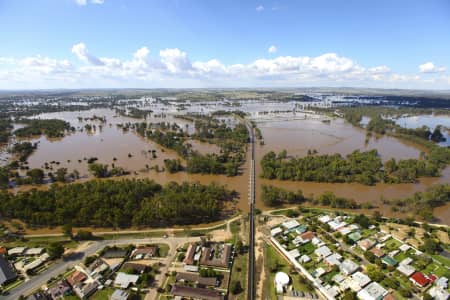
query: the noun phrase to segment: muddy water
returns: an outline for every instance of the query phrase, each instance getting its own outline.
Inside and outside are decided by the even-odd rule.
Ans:
[[[248,162],[242,167],[243,175],[235,177],[187,174],[183,172],[171,174],[154,170],[147,170],[146,165],[150,167],[157,165],[162,169],[164,158],[178,158],[177,154],[139,136],[132,132],[124,132],[116,126],[117,124],[142,122],[143,120],[114,115],[114,111],[106,109],[98,109],[89,111],[42,114],[39,118],[51,118],[64,119],[80,130],[86,123],[100,125],[98,121],[85,121],[79,122],[78,117],[105,116],[107,120],[102,129],[91,132],[79,131],[57,140],[52,140],[42,137],[32,140],[40,143],[36,152],[29,157],[29,167],[42,167],[45,162],[58,161],[60,165],[53,165],[54,170],[60,167],[66,167],[71,171],[75,169],[85,176],[84,180],[91,178],[87,169],[87,163],[83,158],[98,157],[98,162],[123,167],[133,173],[127,177],[148,178],[163,184],[172,181],[181,182],[186,181],[207,184],[213,182],[225,185],[239,193],[240,198],[234,207],[248,212]],[[391,137],[372,138],[365,144],[365,132],[346,123],[340,119],[333,120],[329,123],[324,123],[317,119],[310,118],[306,120],[272,122],[262,122],[258,124],[265,141],[265,146],[257,146],[257,174],[261,173],[259,161],[264,154],[270,151],[279,151],[286,149],[289,154],[303,156],[310,149],[316,149],[322,154],[340,153],[346,155],[357,149],[363,150],[377,149],[384,161],[392,157],[399,159],[406,158],[418,158],[422,149]],[[382,207],[380,197],[395,198],[409,196],[418,191],[422,191],[433,184],[450,182],[450,168],[445,170],[442,178],[426,178],[415,184],[410,184],[366,186],[358,184],[332,184],[265,180],[257,178],[257,207],[264,208],[260,199],[260,184],[271,184],[291,190],[302,189],[305,195],[318,195],[328,190],[333,191],[336,195],[352,198],[359,202],[371,202],[378,206],[384,215],[395,215],[389,208]],[[144,121],[148,123],[169,122],[176,122],[182,129],[192,133],[194,129],[194,123],[168,115],[164,117],[156,117],[152,115]],[[189,141],[195,149],[203,153],[220,152],[217,146],[196,141]],[[443,223],[450,223],[450,205],[436,210],[436,215]],[[156,150],[154,159],[150,150]]]
[[[115,125],[120,124],[142,122],[143,120],[114,115],[114,111],[106,109],[98,109],[85,112],[69,112],[42,114],[38,118],[47,119],[55,118],[66,120],[78,130],[60,139],[49,139],[44,136],[29,140],[39,143],[38,149],[28,158],[29,168],[43,168],[45,161],[54,169],[49,171],[55,171],[59,168],[64,167],[69,171],[78,170],[84,181],[92,177],[88,171],[88,164],[84,158],[97,157],[99,163],[123,167],[132,173],[126,177],[153,179],[161,185],[172,181],[181,182],[185,181],[206,184],[214,182],[223,185],[238,192],[240,200],[233,206],[244,211],[248,211],[247,198],[247,184],[248,180],[247,164],[242,167],[242,176],[233,177],[190,174],[183,172],[172,174],[165,172],[159,172],[153,169],[148,170],[146,166],[150,168],[158,165],[161,171],[164,166],[164,159],[168,158],[172,159],[180,157],[175,152],[164,148],[149,140],[145,139],[130,131],[125,132]],[[169,122],[175,122],[183,129],[191,133],[195,130],[192,122],[168,116],[162,118],[152,116],[144,120],[148,123]],[[195,149],[202,153],[219,153],[220,149],[217,145],[196,141],[189,141]],[[101,117],[106,116],[106,122],[101,131],[98,127],[100,121],[79,121],[78,117],[92,117],[94,114]],[[89,132],[80,130],[86,124],[93,124],[97,125],[97,130]],[[156,150],[156,159],[152,156],[151,150]],[[25,190],[31,188],[23,186],[20,190]],[[50,164],[53,160],[59,164]]]
[[[419,158],[420,152],[426,150],[415,146],[411,143],[402,142],[395,138],[387,136],[375,137],[370,138],[367,144],[365,142],[366,138],[365,131],[355,127],[341,119],[337,119],[333,120],[329,123],[325,123],[316,118],[309,118],[305,120],[284,121],[276,122],[266,122],[258,123],[258,127],[260,128],[266,145],[265,145],[258,150],[262,155],[270,151],[278,152],[286,148],[289,155],[298,156],[305,156],[309,149],[315,149],[321,154],[330,154],[339,153],[343,155],[349,154],[357,149],[364,151],[377,149],[383,160],[387,160],[393,157],[397,159],[410,158]]]
[[[365,132],[345,122],[341,119],[333,120],[328,124],[316,119],[303,120],[261,123],[258,124],[265,142],[264,146],[257,145],[256,158],[259,163],[264,154],[270,151],[279,151],[286,149],[288,154],[302,156],[307,154],[308,149],[316,149],[321,154],[329,154],[338,153],[345,155],[357,149],[364,151],[376,148],[384,161],[393,157],[397,159],[412,158],[418,158],[421,151],[426,150],[409,143],[401,141],[392,137],[371,138],[369,143],[365,144]],[[261,201],[260,187],[264,184],[277,186],[291,191],[302,190],[305,196],[317,196],[326,191],[332,191],[338,196],[347,197],[361,203],[366,202],[374,203],[385,216],[401,216],[401,213],[393,213],[390,207],[383,206],[380,199],[383,197],[389,199],[411,196],[416,192],[423,191],[428,187],[434,184],[445,183],[450,183],[450,167],[443,171],[442,178],[422,178],[418,184],[398,184],[394,185],[384,184],[378,184],[374,186],[368,186],[356,183],[346,184],[303,182],[272,180],[257,178],[257,206],[262,209],[267,209]],[[436,209],[435,215],[441,223],[450,224],[450,203],[446,206]],[[261,172],[260,164],[256,163],[256,171],[258,178]]]

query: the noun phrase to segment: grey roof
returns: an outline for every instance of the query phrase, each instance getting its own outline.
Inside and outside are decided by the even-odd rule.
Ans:
[[[2,256],[4,255],[0,255],[0,285],[1,285],[6,282],[13,280],[17,277],[17,275],[14,269],[10,263]]]
[[[129,296],[129,293],[125,291],[118,289],[116,290],[115,290],[111,296],[111,300],[127,300]]]

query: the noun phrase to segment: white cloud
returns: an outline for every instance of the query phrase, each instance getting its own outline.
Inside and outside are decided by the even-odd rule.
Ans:
[[[385,65],[381,65],[381,66],[372,67],[368,69],[369,72],[373,74],[382,74],[389,73],[391,71],[390,68]]]
[[[173,49],[165,49],[160,51],[160,55],[162,63],[166,66],[168,71],[172,73],[179,73],[181,72],[190,70],[192,67],[192,65],[188,58],[186,53],[176,48]]]
[[[145,60],[150,52],[148,48],[146,47],[141,47],[141,48],[137,50],[134,54],[134,58],[140,60]]]
[[[190,60],[187,53],[177,48],[163,49],[155,52],[144,46],[131,53],[128,59],[92,55],[84,43],[77,43],[70,50],[82,64],[76,64],[67,59],[55,59],[39,55],[22,58],[0,57],[0,88],[10,88],[16,84],[20,87],[35,87],[36,84],[41,83],[40,87],[50,88],[67,87],[190,87],[220,86],[229,87],[254,86],[357,86],[398,88],[405,87],[410,88],[431,87],[450,88],[450,78],[439,74],[431,74],[422,78],[416,74],[404,74],[393,72],[385,65],[365,67],[350,58],[333,53],[327,53],[317,56],[279,56],[268,59],[257,59],[248,63],[226,64],[215,58],[203,61]]]
[[[99,5],[104,4],[104,1],[106,0],[89,0],[91,1],[85,0],[75,0],[75,3],[80,6],[85,6],[89,3],[88,2],[92,4],[96,4]]]
[[[268,52],[272,54],[277,52],[277,50],[278,50],[276,46],[273,45],[268,48]]]
[[[259,5],[256,7],[256,11],[259,12],[263,11],[264,10],[264,6],[263,5]]]
[[[427,62],[425,63],[420,65],[419,68],[419,69],[421,73],[441,73],[446,71],[446,69],[445,67],[441,67],[435,66],[433,62]]]
[[[74,54],[81,60],[87,63],[89,63],[95,65],[102,65],[103,63],[100,59],[90,54],[89,53],[87,48],[85,44],[84,43],[80,43],[73,46],[71,51]]]

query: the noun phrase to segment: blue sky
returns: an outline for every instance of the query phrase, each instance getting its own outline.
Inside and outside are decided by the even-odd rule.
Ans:
[[[450,89],[450,1],[391,0],[387,1],[347,0],[246,1],[190,0],[132,1],[118,0],[0,0],[0,89],[33,88],[152,87],[205,87],[347,86]]]

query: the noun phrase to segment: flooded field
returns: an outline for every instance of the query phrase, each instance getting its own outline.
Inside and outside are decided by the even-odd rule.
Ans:
[[[258,145],[256,153],[257,162],[269,151],[279,152],[286,149],[289,155],[298,156],[305,156],[309,149],[315,149],[321,154],[331,154],[338,153],[345,155],[357,149],[363,151],[377,149],[381,157],[385,161],[391,158],[399,159],[418,158],[425,149],[412,143],[387,136],[377,137],[372,137],[367,144],[365,140],[365,131],[355,127],[341,119],[332,120],[328,123],[316,118],[302,120],[258,123],[264,139],[265,145]],[[340,196],[356,200],[361,203],[369,202],[375,205],[385,216],[401,216],[401,213],[393,213],[389,207],[383,206],[380,199],[383,197],[387,199],[400,198],[410,196],[417,192],[423,191],[432,184],[450,183],[450,167],[443,171],[441,178],[421,178],[419,183],[411,184],[378,184],[374,187],[355,183],[343,184],[285,181],[261,179],[257,179],[257,206],[262,209],[267,209],[263,204],[260,197],[260,185],[273,185],[293,191],[302,190],[305,196],[317,196],[326,191],[331,191]],[[450,224],[450,205],[436,209],[435,216],[443,223]],[[256,163],[256,171],[259,176],[261,170],[260,163]]]
[[[43,168],[46,161],[52,168],[51,172],[64,166],[69,171],[78,170],[84,181],[92,178],[88,171],[87,159],[97,157],[99,163],[123,167],[132,173],[126,177],[143,178],[150,178],[162,184],[172,181],[181,182],[186,181],[207,184],[213,182],[225,185],[239,193],[239,202],[234,206],[244,212],[248,210],[248,162],[243,166],[241,175],[233,177],[210,175],[194,175],[183,172],[172,174],[162,171],[165,158],[179,158],[176,153],[139,136],[131,130],[124,130],[117,125],[121,124],[142,122],[153,123],[168,122],[177,124],[180,129],[191,134],[195,132],[194,122],[174,117],[175,114],[184,114],[190,111],[240,110],[249,111],[261,130],[266,145],[257,145],[257,176],[260,172],[259,160],[269,151],[277,152],[286,149],[289,155],[304,156],[309,149],[315,149],[321,154],[330,154],[339,153],[345,156],[357,149],[363,151],[377,149],[384,161],[393,157],[397,159],[418,158],[424,149],[414,144],[402,141],[389,136],[373,137],[366,141],[366,135],[364,130],[354,127],[342,119],[334,119],[324,122],[322,116],[310,115],[304,116],[287,111],[294,108],[292,103],[274,104],[248,103],[237,107],[195,104],[180,112],[173,107],[150,106],[154,113],[148,115],[146,120],[117,115],[115,111],[110,109],[97,109],[80,112],[66,112],[42,114],[36,117],[44,119],[61,119],[69,122],[78,130],[60,139],[49,139],[44,136],[30,140],[39,143],[38,149],[28,158],[29,168]],[[292,190],[301,189],[306,196],[318,195],[326,191],[333,191],[336,195],[354,199],[359,202],[372,202],[386,216],[397,215],[388,208],[382,205],[380,199],[384,197],[389,199],[409,196],[434,184],[450,182],[450,168],[446,168],[441,178],[422,178],[418,184],[404,184],[367,186],[359,184],[341,184],[298,182],[257,179],[257,207],[265,208],[260,199],[260,185],[269,184]],[[192,147],[202,153],[220,153],[220,148],[216,145],[190,140]],[[450,223],[450,206],[436,210],[435,215],[444,223]],[[408,124],[412,127],[417,126],[411,120],[398,119],[403,124]],[[95,116],[106,118],[106,122],[85,119]],[[86,124],[96,125],[96,130],[88,131],[84,128]],[[223,121],[231,126],[237,122],[225,117]]]
[[[264,139],[265,145],[259,148],[260,159],[266,153],[270,151],[278,152],[285,149],[289,155],[298,156],[305,156],[308,150],[316,150],[321,154],[330,154],[339,153],[342,155],[346,155],[358,149],[362,151],[377,149],[383,160],[387,160],[391,158],[401,159],[414,158],[419,158],[420,152],[425,150],[411,143],[404,142],[390,136],[373,137],[369,139],[368,143],[365,142],[366,136],[365,131],[355,127],[341,119],[335,119],[328,122],[323,122],[317,118],[308,118],[304,120],[263,122],[257,124],[261,131]]]
[[[412,129],[419,128],[423,126],[426,126],[432,130],[433,130],[438,126],[444,127],[442,133],[446,139],[446,141],[439,144],[442,146],[450,146],[450,116],[446,115],[421,115],[417,116],[411,116],[399,118],[395,120],[397,124],[403,127]]]

